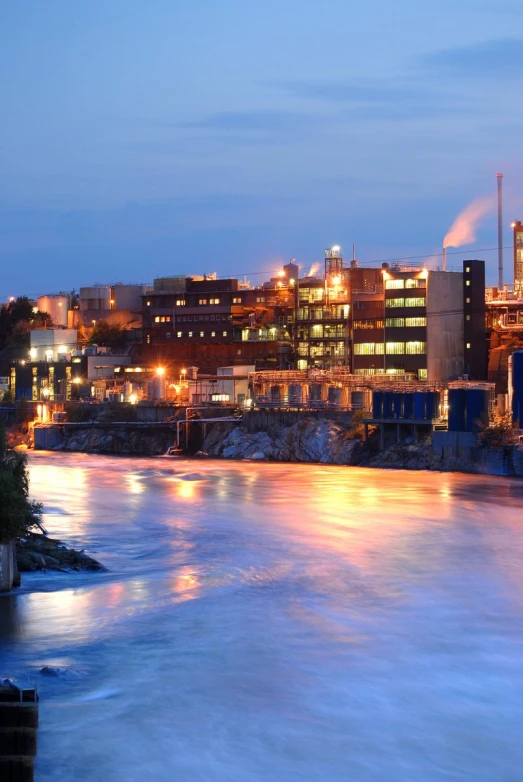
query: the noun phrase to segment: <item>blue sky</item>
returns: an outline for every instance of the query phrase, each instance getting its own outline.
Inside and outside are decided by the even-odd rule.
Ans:
[[[30,0],[20,3],[3,2],[0,35],[1,98],[0,149],[0,258],[3,270],[0,297],[66,290],[95,282],[148,281],[158,275],[211,272],[247,276],[255,284],[290,256],[305,267],[322,258],[324,247],[340,242],[348,258],[354,240],[362,263],[435,253],[458,212],[473,198],[495,192],[497,170],[505,174],[505,244],[510,244],[510,220],[523,217],[521,142],[523,126],[523,5],[517,0],[438,0],[437,5],[410,0],[355,3],[348,0],[266,0],[262,4],[235,0],[103,0],[78,3],[67,0]],[[474,243],[452,258],[485,257],[491,283],[497,275],[496,244],[495,215],[484,221]],[[507,249],[505,267],[508,281],[512,256]]]

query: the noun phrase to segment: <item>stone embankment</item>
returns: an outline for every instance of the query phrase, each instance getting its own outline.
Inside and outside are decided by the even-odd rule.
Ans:
[[[45,446],[46,450],[90,453],[149,456],[165,454],[168,448],[173,445],[175,436],[172,429],[161,425],[145,428],[135,424],[124,425],[84,424],[79,424],[66,427],[52,427],[42,430],[46,435]]]
[[[204,442],[203,449],[209,456],[229,459],[285,461],[294,462],[313,462],[325,464],[354,465],[381,468],[462,472],[504,475],[523,475],[523,454],[513,448],[498,450],[477,447],[468,449],[462,453],[451,449],[435,449],[430,438],[420,442],[406,441],[394,444],[381,451],[379,447],[377,435],[372,435],[366,443],[362,442],[357,426],[329,420],[315,418],[302,420],[286,428],[250,432],[240,426],[228,431],[218,425],[213,428]]]

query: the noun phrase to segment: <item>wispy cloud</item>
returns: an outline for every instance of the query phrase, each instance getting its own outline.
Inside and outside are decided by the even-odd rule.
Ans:
[[[476,78],[495,80],[502,79],[521,80],[523,76],[523,39],[507,38],[506,39],[486,41],[471,45],[446,49],[423,56],[422,63],[434,72],[449,76]]]
[[[295,112],[284,110],[264,109],[260,110],[226,111],[212,114],[200,119],[179,123],[176,127],[198,129],[198,128],[221,131],[250,132],[255,133],[279,133],[294,130],[305,125],[309,127],[318,125],[322,119],[315,114]]]

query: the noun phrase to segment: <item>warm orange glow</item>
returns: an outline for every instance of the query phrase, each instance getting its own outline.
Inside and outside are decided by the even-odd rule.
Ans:
[[[285,276],[285,272],[282,270],[281,269],[278,273],[279,278],[280,277],[284,277]]]
[[[163,376],[165,373],[165,368],[163,367],[157,367],[156,370],[156,374],[159,376]]]

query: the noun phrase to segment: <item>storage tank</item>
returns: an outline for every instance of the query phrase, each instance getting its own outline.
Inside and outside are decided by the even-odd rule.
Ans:
[[[523,351],[521,350],[513,353],[509,360],[511,360],[511,386],[512,418],[513,422],[519,422],[519,427],[523,429]]]
[[[81,312],[90,311],[111,310],[111,288],[108,286],[101,286],[84,287],[81,286],[79,296],[79,307]]]
[[[382,415],[383,419],[391,419],[392,417],[393,392],[389,391],[383,391],[383,411]]]
[[[458,388],[450,388],[448,394],[448,431],[465,431],[465,417],[466,395],[466,390]]]
[[[166,395],[166,382],[165,375],[155,375],[148,383],[148,395],[150,399],[155,400],[160,400],[165,399]]]
[[[289,404],[298,406],[302,404],[302,389],[301,385],[297,384],[290,384],[288,388],[288,396]]]
[[[426,392],[426,415],[427,419],[431,420],[436,419],[440,417],[440,393],[436,391],[431,392]]]
[[[351,409],[356,410],[363,410],[365,405],[364,404],[364,391],[352,391],[351,396]]]
[[[123,386],[123,393],[124,401],[128,402],[133,392],[133,387],[131,382],[129,381],[124,381]]]
[[[187,370],[187,379],[190,380],[197,381],[198,371],[199,368],[194,366],[190,366]]]
[[[422,420],[426,418],[426,392],[422,391],[417,391],[412,395],[414,396],[413,405],[413,418],[416,420]]]
[[[373,391],[372,408],[372,414],[374,419],[381,419],[383,411],[383,392],[379,391]]]
[[[395,419],[401,419],[403,416],[404,406],[403,402],[404,394],[400,392],[394,392],[393,395],[393,414]]]
[[[341,401],[341,388],[334,386],[329,386],[328,389],[328,403],[331,405],[339,405]]]
[[[414,401],[414,393],[404,393],[403,397],[403,418],[408,419],[413,417]]]
[[[481,425],[488,426],[489,420],[489,405],[490,395],[488,390],[477,388],[470,388],[466,390],[465,415],[465,431],[472,432],[476,431],[481,428]]]
[[[69,297],[62,294],[52,294],[43,296],[37,298],[37,306],[39,311],[48,313],[52,320],[54,326],[67,327],[68,321]]]

